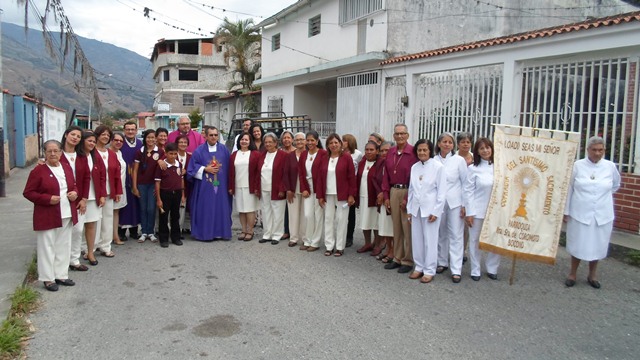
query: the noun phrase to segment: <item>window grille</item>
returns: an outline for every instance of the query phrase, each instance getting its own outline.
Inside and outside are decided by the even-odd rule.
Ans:
[[[340,0],[339,9],[339,18],[340,24],[347,23],[354,20],[359,19],[375,12],[384,9],[384,5],[383,0]]]
[[[272,47],[272,51],[278,50],[280,47],[280,42],[281,34],[279,33],[274,35],[273,34],[271,43]]]
[[[316,16],[309,19],[309,23],[308,36],[311,37],[320,34],[321,28],[321,14]]]
[[[182,105],[185,106],[195,106],[195,99],[194,94],[183,94],[183,98]]]

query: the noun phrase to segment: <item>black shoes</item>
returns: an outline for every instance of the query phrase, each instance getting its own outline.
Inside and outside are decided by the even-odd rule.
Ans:
[[[347,238],[345,246],[347,247],[351,247],[353,244],[353,239],[351,238]]]
[[[169,244],[168,245],[168,241],[161,241],[160,244],[161,247],[164,248],[168,248]]]
[[[413,268],[413,266],[405,265],[401,265],[398,270],[398,273],[406,273],[410,272]]]
[[[573,287],[576,283],[576,281],[572,279],[568,279],[568,277],[565,281],[565,286],[568,287]]]
[[[436,274],[440,274],[449,269],[448,267],[444,266],[437,266],[436,270]]]
[[[400,264],[393,261],[388,263],[384,266],[384,269],[390,270],[400,268],[401,266]]]
[[[589,284],[591,286],[596,289],[600,289],[601,288],[601,284],[596,280],[592,280],[588,278],[587,281]]]
[[[269,239],[263,239],[265,238],[261,239],[260,238],[259,243],[264,243],[272,241]]]
[[[67,286],[74,286],[75,284],[75,282],[73,280],[69,279],[65,279],[63,280],[59,279],[55,279],[55,283],[60,285]]]
[[[497,280],[498,279],[497,274],[495,274],[487,273],[487,277],[488,277],[493,280]]]
[[[58,291],[59,287],[57,286],[59,285],[54,282],[51,282],[47,284],[45,281],[44,285],[45,289],[53,292]]]
[[[181,246],[183,245],[183,241],[182,243],[181,239],[177,239],[179,240],[173,241],[173,243],[174,245]]]
[[[473,276],[472,274],[471,279],[474,281],[479,281],[481,277],[479,276]]]

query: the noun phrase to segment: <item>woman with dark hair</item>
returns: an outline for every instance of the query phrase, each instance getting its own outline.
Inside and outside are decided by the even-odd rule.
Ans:
[[[256,149],[251,136],[249,133],[243,133],[238,136],[237,145],[238,150],[232,153],[230,157],[230,161],[228,189],[229,194],[233,196],[236,209],[239,213],[239,217],[242,228],[237,240],[251,241],[254,235],[255,215],[260,206],[259,199],[256,195],[256,187],[260,171],[258,165],[261,155]]]
[[[121,150],[124,144],[125,140],[124,134],[118,132],[114,133],[110,148],[116,155],[119,163],[120,163],[120,177],[123,188],[123,194],[118,202],[114,202],[113,221],[113,243],[120,245],[124,244],[124,239],[121,239],[118,233],[119,216],[120,210],[127,205],[127,197],[124,193],[124,188],[126,184],[127,169],[127,165],[122,155],[122,151]]]
[[[463,201],[463,186],[466,182],[467,174],[467,164],[464,158],[454,153],[454,138],[452,134],[445,132],[438,137],[435,160],[444,165],[447,178],[447,189],[445,205],[440,224],[441,228],[439,234],[440,238],[438,244],[438,266],[436,272],[439,274],[451,267],[452,281],[458,284],[461,280],[461,274],[464,251],[464,229],[465,209]]]
[[[266,151],[263,142],[263,138],[265,134],[265,132],[261,125],[257,124],[253,124],[250,128],[249,132],[253,137],[253,141],[258,151],[262,152]]]
[[[105,186],[105,203],[101,209],[102,213],[99,228],[99,236],[97,240],[96,248],[102,256],[109,257],[114,257],[115,255],[111,250],[111,243],[113,239],[113,223],[114,203],[119,201],[123,193],[122,188],[120,163],[115,152],[107,148],[113,137],[113,131],[105,125],[101,125],[96,128],[94,132],[97,138],[96,151],[104,165],[106,177]]]
[[[468,132],[461,132],[456,136],[456,140],[458,148],[457,154],[466,160],[468,167],[474,162],[474,153],[470,151],[473,146],[473,135]]]
[[[106,170],[104,167],[104,163],[95,150],[97,141],[96,136],[92,131],[84,131],[82,137],[83,154],[86,154],[87,163],[90,170],[90,186],[87,201],[84,233],[85,231],[86,247],[84,258],[93,266],[97,265],[98,263],[94,256],[97,226],[98,222],[101,218],[102,213],[101,209],[104,205],[106,201]]]
[[[90,184],[90,170],[86,158],[83,154],[81,139],[82,137],[82,129],[77,126],[70,126],[64,133],[62,139],[62,155],[59,162],[69,165],[73,173],[78,193],[78,197],[73,204],[73,210],[77,212],[77,223],[73,226],[71,238],[71,248],[69,266],[69,270],[82,271],[87,271],[88,267],[80,262],[83,232],[84,232],[85,215]]]
[[[44,283],[45,290],[58,291],[58,285],[71,286],[76,285],[68,276],[72,227],[77,221],[77,212],[74,208],[74,203],[78,197],[72,170],[66,163],[60,163],[62,148],[60,142],[53,140],[44,142],[45,157],[45,164],[36,166],[30,173],[23,192],[25,198],[34,203],[33,222],[33,228],[37,236],[38,279]]]
[[[384,264],[393,261],[394,252],[393,249],[393,223],[390,211],[384,206],[384,194],[382,188],[382,183],[385,176],[386,169],[384,165],[390,148],[395,144],[389,141],[383,141],[380,146],[378,157],[379,166],[377,167],[376,178],[374,185],[377,196],[376,202],[378,207],[379,216],[378,217],[378,235],[380,239],[380,243],[376,244],[375,248],[371,255],[376,257],[376,259],[381,260]],[[385,251],[383,255],[382,251],[382,244],[385,243]]]
[[[137,242],[141,243],[148,239],[153,242],[157,242],[154,232],[155,217],[156,211],[156,201],[154,196],[155,182],[155,170],[158,165],[158,161],[164,154],[156,145],[156,138],[154,129],[148,129],[143,134],[143,146],[136,155],[133,171],[132,180],[133,178],[132,193],[140,198],[141,218],[141,235]]]
[[[493,143],[487,138],[481,137],[476,141],[473,151],[473,165],[469,167],[468,172],[467,181],[464,188],[465,198],[466,217],[465,221],[469,228],[469,239],[470,273],[472,280],[479,281],[481,277],[481,261],[482,253],[479,249],[479,240],[480,234],[490,199],[494,180],[493,149]],[[500,255],[488,252],[486,254],[485,265],[488,277],[496,281],[497,273],[500,261]]]
[[[440,222],[445,202],[445,195],[447,191],[447,185],[445,167],[439,162],[433,159],[434,153],[432,141],[421,139],[415,143],[413,150],[419,161],[412,166],[407,203],[408,218],[411,224],[412,242],[412,253],[415,266],[408,278],[413,279],[419,279],[423,283],[428,283],[432,281],[436,271]]]
[[[293,133],[289,130],[284,130],[280,136],[280,140],[281,144],[280,150],[284,151],[286,154],[290,154],[296,149],[293,145],[294,137]],[[285,210],[284,227],[284,233],[281,240],[289,240],[291,236],[289,226],[289,209],[288,202],[286,202]],[[288,245],[291,246],[291,244]]]
[[[185,221],[187,210],[190,207],[191,181],[184,175],[184,184],[185,188],[184,190],[186,199],[185,203],[181,203],[179,212],[180,214],[179,224],[183,234],[190,234],[190,221]],[[191,158],[191,153],[187,152],[187,149],[189,145],[189,136],[181,134],[176,139],[176,143],[178,146],[178,161],[181,167],[181,173],[186,175],[186,170]]]
[[[318,183],[318,188],[316,195],[320,205],[325,209],[324,233],[326,250],[324,256],[331,256],[335,250],[335,257],[343,256],[347,238],[347,227],[349,207],[354,206],[357,192],[355,169],[351,155],[343,152],[342,140],[338,134],[333,133],[327,137],[326,144],[329,151],[328,156],[323,157],[320,167]]]
[[[262,154],[258,163],[258,168],[260,172],[260,178],[256,180],[256,185],[255,193],[261,200],[261,205],[264,230],[262,239],[258,242],[263,243],[270,241],[272,245],[277,245],[282,238],[284,230],[284,219],[286,203],[286,181],[283,175],[285,170],[287,155],[284,151],[278,149],[277,146],[278,139],[276,135],[270,132],[265,135],[263,139],[266,151]]]
[[[289,153],[287,164],[285,168],[285,177],[287,181],[287,201],[288,217],[290,236],[288,246],[291,247],[297,246],[298,242],[304,239],[306,227],[304,213],[303,199],[301,192],[298,166],[299,160],[302,154],[306,149],[306,141],[304,133],[300,132],[294,135],[295,150]]]
[[[169,133],[167,129],[162,127],[160,127],[156,129],[156,145],[159,149],[160,150],[164,152],[164,149],[167,143],[168,139],[168,135]]]
[[[342,136],[342,151],[350,155],[354,163],[354,167],[357,171],[358,165],[363,157],[362,152],[357,149],[357,141],[354,135],[350,134],[346,134]],[[349,207],[349,212],[348,216],[346,247],[351,247],[353,243],[353,235],[355,230],[356,216],[356,206]]]
[[[320,173],[320,165],[323,158],[327,156],[327,152],[323,149],[319,139],[319,135],[315,130],[310,130],[306,135],[306,143],[307,149],[301,153],[298,163],[298,173],[303,201],[306,230],[306,234],[303,240],[303,244],[299,249],[303,251],[313,252],[319,249],[324,220],[324,209],[322,208],[314,195],[319,186]]]
[[[360,222],[366,244],[357,250],[358,254],[370,251],[374,249],[372,240],[378,243],[378,215],[376,202],[377,198],[377,193],[374,185],[377,168],[378,146],[374,141],[369,141],[365,146],[365,155],[358,165],[358,169],[356,178],[357,192],[357,198],[356,207],[360,207]]]

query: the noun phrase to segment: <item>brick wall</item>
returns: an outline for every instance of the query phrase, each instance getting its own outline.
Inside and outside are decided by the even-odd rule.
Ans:
[[[622,178],[622,183],[621,187],[615,195],[614,193],[614,204],[615,216],[614,227],[619,230],[632,232],[636,234],[640,234],[640,175],[628,174],[621,174]]]

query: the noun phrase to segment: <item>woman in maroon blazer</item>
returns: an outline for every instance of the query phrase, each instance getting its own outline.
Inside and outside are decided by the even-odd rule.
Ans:
[[[228,189],[229,194],[234,196],[234,203],[239,214],[242,230],[238,236],[238,240],[249,241],[253,239],[256,212],[259,208],[259,200],[256,187],[260,177],[259,168],[259,164],[262,154],[257,151],[251,135],[247,133],[243,133],[238,138],[236,146],[238,150],[230,155],[230,159]]]
[[[283,175],[286,164],[287,154],[277,148],[278,140],[277,136],[273,133],[266,133],[263,139],[263,143],[266,151],[262,154],[258,163],[258,168],[260,171],[260,176],[256,181],[255,187],[257,196],[261,199],[262,206],[263,228],[263,238],[258,242],[263,243],[270,241],[272,245],[277,245],[284,234],[284,218],[286,202],[286,181]]]
[[[111,250],[111,243],[113,239],[113,217],[114,203],[119,201],[123,193],[123,189],[121,179],[121,165],[115,152],[107,148],[113,138],[113,131],[108,127],[104,125],[100,125],[94,131],[97,138],[96,148],[95,150],[103,164],[106,172],[106,198],[104,206],[102,208],[102,218],[100,222],[100,228],[99,235],[96,246],[100,254],[106,257],[112,257],[116,255]]]
[[[299,241],[304,239],[305,233],[305,222],[303,201],[300,184],[298,164],[302,154],[306,149],[306,141],[304,133],[300,132],[294,135],[294,142],[295,146],[294,150],[289,153],[284,175],[287,182],[288,221],[289,225],[290,235],[288,246],[293,247],[297,245]]]
[[[302,153],[298,162],[298,173],[303,201],[306,230],[302,246],[298,249],[310,252],[318,250],[322,236],[324,217],[324,209],[322,208],[314,195],[318,185],[321,160],[327,156],[327,151],[323,149],[319,139],[319,135],[315,130],[310,130],[306,135],[306,140],[307,150]]]
[[[378,144],[370,140],[365,146],[365,151],[364,156],[359,163],[356,180],[357,188],[356,206],[360,207],[360,224],[364,234],[365,244],[356,252],[361,253],[370,251],[374,249],[372,242],[372,233],[377,245],[378,231],[377,193],[375,187],[377,166]]]
[[[45,288],[50,291],[58,291],[58,285],[71,286],[76,285],[68,276],[72,227],[77,221],[77,212],[73,203],[78,199],[77,189],[75,185],[73,172],[69,166],[60,162],[62,148],[61,143],[55,140],[49,140],[44,143],[45,155],[45,164],[36,166],[30,173],[22,195],[34,204],[33,221],[33,228],[37,235],[38,278],[44,282]]]
[[[78,197],[74,203],[74,207],[77,212],[78,220],[74,226],[72,231],[71,250],[69,265],[69,270],[82,271],[87,271],[88,267],[80,262],[82,239],[84,229],[86,208],[90,185],[90,171],[86,156],[83,155],[81,142],[82,130],[79,126],[70,126],[64,133],[62,138],[63,150],[60,162],[69,165],[72,170],[78,192]]]
[[[357,193],[356,178],[354,163],[350,155],[342,152],[342,141],[338,134],[333,133],[328,136],[326,143],[329,152],[328,156],[324,157],[320,166],[318,189],[316,194],[319,204],[325,209],[324,232],[326,250],[324,256],[330,256],[336,249],[335,256],[342,256],[346,243],[346,236],[349,208],[355,204],[355,197]]]
[[[83,152],[86,156],[90,173],[90,186],[87,203],[87,210],[85,216],[85,232],[86,246],[84,258],[89,261],[90,265],[94,266],[99,264],[94,255],[96,238],[97,225],[102,215],[101,209],[104,205],[106,201],[106,171],[103,161],[95,150],[97,139],[95,135],[92,131],[84,131],[82,139]]]

